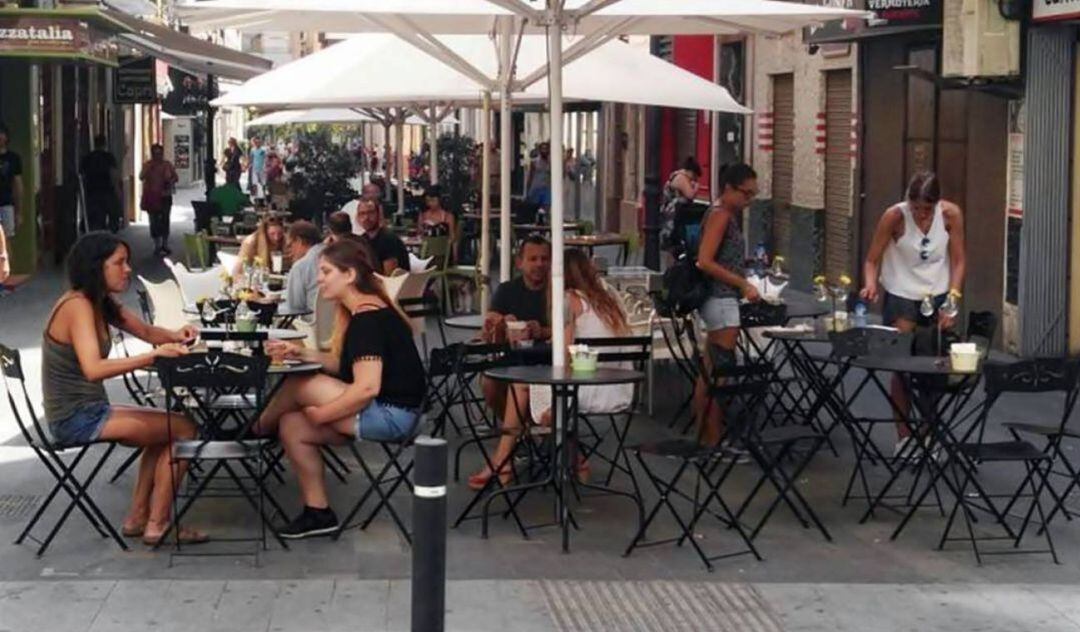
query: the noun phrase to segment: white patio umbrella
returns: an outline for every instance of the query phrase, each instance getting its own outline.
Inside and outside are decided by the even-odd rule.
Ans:
[[[501,133],[503,152],[506,157],[510,134],[508,110],[511,93],[521,91],[547,77],[551,126],[551,170],[555,174],[563,173],[563,66],[622,34],[732,34],[746,32],[778,34],[829,20],[868,17],[866,12],[767,0],[545,0],[538,7],[521,0],[273,0],[208,0],[178,8],[195,27],[204,29],[233,28],[252,30],[318,30],[392,33],[446,63],[450,67],[499,93],[503,112]],[[485,34],[498,33],[499,73],[492,78],[449,49],[435,34]],[[544,32],[549,40],[548,64],[519,79],[515,69],[515,40],[525,32]],[[562,256],[554,257],[552,268],[552,360],[555,367],[564,365],[564,285]],[[554,253],[563,251],[563,178],[553,177],[551,218]],[[509,178],[502,178],[503,223],[508,223]],[[564,29],[583,35],[564,51],[561,43]]]
[[[281,110],[260,116],[247,122],[245,126],[271,126],[291,124],[320,123],[336,123],[345,124],[378,122],[377,118],[350,108],[318,108],[312,109]],[[426,120],[414,115],[407,118],[404,124],[422,126],[428,125]],[[442,122],[448,123],[455,120],[451,117]]]
[[[459,106],[474,105],[485,88],[393,35],[369,34],[350,38],[246,82],[214,102],[218,105],[274,107],[316,107],[312,112],[364,112],[367,106],[432,98],[444,91],[440,100]],[[564,96],[573,99],[607,101],[742,113],[751,112],[732,98],[727,90],[621,41],[611,41],[566,66]],[[464,35],[439,38],[450,50],[485,73],[497,73],[497,61],[491,53],[491,41],[488,37]],[[524,36],[518,43],[517,67],[530,73],[546,65],[548,41],[542,36]],[[503,275],[509,275],[511,245],[510,214],[507,208],[501,220],[503,224],[501,250]],[[542,103],[548,101],[547,86],[542,81],[513,96],[517,102]],[[491,266],[487,257],[490,222],[483,222],[481,240],[481,274],[486,277]],[[363,73],[364,82],[348,80]],[[288,116],[289,112],[278,112],[270,117]],[[467,88],[474,92],[470,96],[462,91]]]

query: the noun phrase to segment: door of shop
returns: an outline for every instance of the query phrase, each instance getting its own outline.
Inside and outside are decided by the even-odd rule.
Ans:
[[[842,274],[853,275],[851,215],[852,158],[851,153],[852,107],[852,78],[850,69],[827,71],[826,76],[825,213],[825,273],[829,278],[836,279]]]

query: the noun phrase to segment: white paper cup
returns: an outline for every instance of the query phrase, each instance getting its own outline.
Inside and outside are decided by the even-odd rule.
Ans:
[[[279,275],[282,271],[283,265],[283,255],[279,254],[272,254],[271,257],[272,272]]]

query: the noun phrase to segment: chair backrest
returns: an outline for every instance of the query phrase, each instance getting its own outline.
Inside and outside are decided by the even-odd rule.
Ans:
[[[740,305],[740,318],[742,326],[747,328],[758,327],[772,327],[785,325],[787,321],[787,305],[782,303],[778,304],[771,304],[764,301],[753,303],[745,303]]]
[[[767,408],[765,404],[771,388],[771,381],[775,375],[775,370],[768,362],[753,362],[743,365],[722,367],[715,376],[723,379],[714,380],[710,387],[712,397],[716,400],[713,405],[723,405],[725,409],[726,438],[745,441],[760,429],[764,421],[763,417]]]
[[[985,396],[978,425],[982,428],[989,416],[989,412],[1001,396],[1009,393],[1022,394],[1040,394],[1060,393],[1064,395],[1062,413],[1057,425],[1059,432],[1063,431],[1075,407],[1080,389],[1080,358],[1039,358],[1006,363],[998,362],[984,362],[982,370]],[[980,430],[980,443],[983,437]]]
[[[394,274],[387,276],[377,273],[374,274],[382,284],[389,298],[393,300],[399,297],[402,287],[405,283],[409,275],[408,273],[400,274]]]
[[[153,324],[154,321],[152,303],[151,302],[150,297],[145,288],[136,288],[136,292],[139,304],[140,310],[143,320],[147,323]]]
[[[913,334],[878,328],[856,328],[838,332],[829,332],[829,339],[832,346],[831,355],[835,358],[851,359],[864,356],[887,357],[903,357],[912,355]]]
[[[409,263],[409,271],[414,274],[423,272],[429,268],[434,257],[421,258],[410,252],[408,253]]]
[[[451,244],[450,237],[445,235],[425,237],[422,242],[420,258],[434,258],[435,270],[443,271],[448,267],[451,250]]]
[[[653,338],[649,336],[631,336],[629,337],[613,337],[599,338],[579,337],[575,339],[575,343],[587,345],[591,348],[598,349],[598,363],[626,362],[631,363],[636,367],[642,367],[651,360]]]
[[[459,374],[463,376],[480,372],[490,369],[504,366],[510,363],[512,357],[510,345],[505,343],[468,343],[463,345],[458,365]]]
[[[209,244],[204,233],[199,232],[197,233],[186,233],[183,235],[185,247],[185,256],[188,268],[194,269],[197,268],[203,270],[210,266],[210,251]]]
[[[216,258],[223,269],[231,273],[236,268],[236,264],[239,259],[239,254],[227,252],[220,249],[218,249],[216,253]]]
[[[49,436],[44,430],[37,415],[27,390],[25,375],[21,362],[21,355],[19,351],[0,344],[0,371],[2,375],[9,405],[21,432],[28,444],[33,447],[38,446],[48,447],[50,445]]]
[[[332,300],[324,298],[320,290],[318,296],[314,312],[314,333],[317,343],[316,348],[322,350],[328,350],[334,331],[337,303]]]
[[[208,201],[192,201],[192,206],[194,213],[194,226],[196,232],[209,231],[211,228],[211,220],[214,216],[221,215],[216,203]]]
[[[261,390],[265,383],[270,360],[265,356],[250,356],[232,353],[195,353],[175,358],[156,358],[155,366],[163,385],[168,389],[184,388],[189,389],[214,389],[219,390],[223,388]]]
[[[183,311],[185,304],[179,285],[174,280],[167,280],[160,283],[154,283],[139,275],[138,279],[143,286],[152,306],[153,318],[152,325],[168,329],[178,329],[188,324],[190,320],[185,316]]]
[[[362,235],[364,232],[357,219],[357,212],[359,204],[359,199],[355,199],[348,202],[341,207],[340,211],[347,213],[350,219],[352,227],[352,232],[357,235]]]
[[[972,342],[981,343],[987,350],[992,344],[996,332],[998,321],[996,314],[990,311],[971,311],[968,316],[966,336],[967,340]]]
[[[397,303],[409,318],[416,333],[423,333],[426,329],[426,319],[433,316],[436,320],[441,338],[441,342],[445,347],[447,343],[442,322],[442,309],[438,297],[432,294],[427,294],[418,297],[408,298],[398,298]]]
[[[183,264],[175,263],[169,266],[179,286],[185,304],[192,305],[202,298],[212,298],[218,295],[223,283],[221,277],[222,268],[217,266],[198,272],[193,272],[187,269]]]

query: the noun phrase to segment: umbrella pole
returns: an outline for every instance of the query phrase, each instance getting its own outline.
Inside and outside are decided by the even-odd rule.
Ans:
[[[560,19],[562,15],[558,15],[548,27],[549,49],[549,100],[550,122],[550,170],[551,201],[550,218],[552,240],[551,289],[552,364],[555,368],[564,366],[566,351],[564,301],[564,240],[563,229],[564,207],[564,160],[563,135],[562,59]],[[561,13],[556,6],[555,13]]]
[[[512,218],[511,197],[511,158],[516,152],[516,148],[511,148],[512,117],[511,84],[511,73],[507,70],[500,91],[500,261],[500,282],[510,281],[511,270],[512,236],[511,222]],[[511,69],[513,24],[508,20],[503,20],[504,31],[500,43],[501,68]]]
[[[405,209],[405,189],[408,173],[407,153],[404,146],[404,116],[399,112],[395,125],[395,148],[397,152],[398,191],[397,200],[397,213],[403,216]]]
[[[392,164],[390,141],[391,136],[390,131],[392,124],[389,117],[389,112],[387,112],[387,119],[383,122],[384,134],[384,154],[383,159],[384,181],[384,198],[388,204],[392,198],[391,190]]]
[[[489,286],[488,281],[490,270],[490,183],[490,108],[491,97],[490,92],[484,91],[482,99],[483,120],[480,131],[481,153],[481,231],[480,254],[480,278],[478,282],[481,295],[481,312],[486,313],[489,301]]]
[[[429,109],[429,134],[430,138],[429,142],[430,160],[430,183],[435,186],[439,181],[438,164],[438,126],[439,122],[435,104],[431,103]]]

